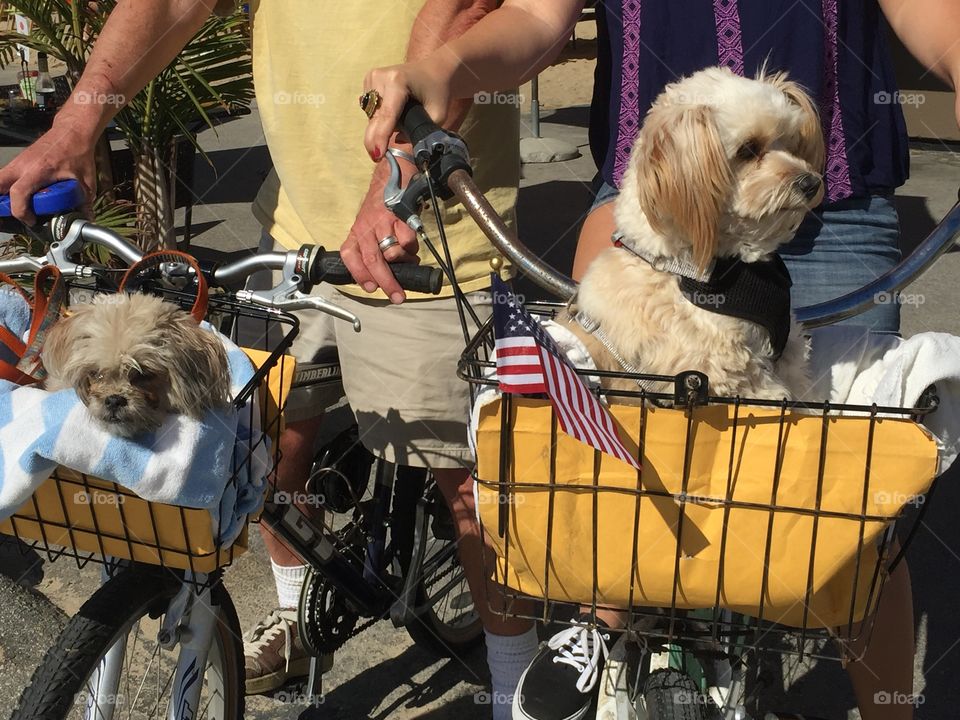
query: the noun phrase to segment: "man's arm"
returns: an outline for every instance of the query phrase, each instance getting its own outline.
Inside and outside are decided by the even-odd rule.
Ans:
[[[388,147],[408,147],[398,142],[394,128],[390,127],[384,136],[386,140],[378,147],[370,149],[371,157],[377,162],[370,187],[358,213],[357,219],[340,251],[345,264],[357,282],[369,293],[381,287],[394,303],[402,302],[406,297],[387,265],[388,261],[417,261],[418,243],[413,231],[389,212],[383,204],[383,191],[390,170],[383,156]],[[412,61],[426,57],[451,40],[460,36],[496,7],[498,0],[426,0],[414,22],[407,50],[407,59]],[[446,126],[453,129],[459,126],[471,106],[471,100],[460,100],[450,104]],[[401,242],[384,253],[378,247],[379,241],[392,234]],[[415,172],[415,167],[400,159],[405,181]]]
[[[892,28],[909,51],[926,67],[956,90],[960,87],[960,0],[879,0],[880,5]]]
[[[105,128],[127,100],[135,95],[172,61],[212,12],[218,0],[120,0],[105,24],[83,73],[70,97],[57,114],[51,129],[0,171],[0,193],[10,192],[13,215],[28,223],[36,222],[28,202],[35,191],[57,180],[73,178],[81,182],[90,200],[95,192],[94,147]]]

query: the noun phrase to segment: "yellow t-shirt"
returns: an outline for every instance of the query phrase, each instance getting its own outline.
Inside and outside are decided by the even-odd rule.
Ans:
[[[424,0],[323,2],[316,0],[256,0],[250,5],[253,22],[253,61],[257,103],[274,169],[265,181],[252,208],[265,230],[280,244],[293,249],[304,243],[313,243],[335,250],[343,244],[370,183],[373,166],[361,143],[367,120],[358,103],[364,76],[371,68],[403,62],[412,26]],[[519,171],[519,108],[512,104],[475,104],[460,131],[467,142],[473,161],[475,181],[499,213],[513,226]],[[447,202],[442,213],[458,280],[464,290],[480,289],[489,285],[490,259],[498,254],[459,204]],[[421,213],[429,237],[440,248],[432,209]],[[423,264],[435,264],[427,248],[420,248]],[[367,296],[358,286],[346,286],[344,291]],[[445,282],[444,295],[453,294]]]

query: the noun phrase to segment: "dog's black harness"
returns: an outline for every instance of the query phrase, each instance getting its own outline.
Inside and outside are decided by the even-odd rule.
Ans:
[[[753,322],[764,328],[768,333],[774,354],[773,359],[778,360],[784,351],[789,335],[791,320],[790,290],[792,283],[789,272],[781,259],[775,255],[769,260],[747,263],[737,258],[717,258],[707,273],[700,272],[688,264],[671,261],[669,266],[650,258],[623,244],[618,235],[614,235],[614,244],[627,250],[649,263],[656,269],[678,275],[681,292],[688,301],[704,310]]]

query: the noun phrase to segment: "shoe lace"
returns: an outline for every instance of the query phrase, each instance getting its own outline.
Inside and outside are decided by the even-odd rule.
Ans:
[[[580,693],[588,693],[595,685],[598,678],[600,665],[607,659],[609,652],[606,642],[610,639],[609,634],[601,633],[597,628],[584,625],[575,625],[554,635],[548,642],[548,646],[556,652],[552,662],[571,665],[580,673],[576,685]]]
[[[284,650],[285,670],[289,670],[292,647],[292,636],[291,631],[292,621],[279,610],[275,610],[257,624],[250,632],[248,638],[244,643],[244,656],[255,657],[259,655],[263,648],[269,645],[278,634],[282,631],[284,635]]]

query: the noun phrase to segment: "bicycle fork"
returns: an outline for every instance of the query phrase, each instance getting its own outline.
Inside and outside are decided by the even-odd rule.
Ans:
[[[218,672],[208,672],[207,663],[210,652],[220,653],[219,647],[212,647],[215,628],[218,620],[218,609],[213,603],[207,575],[203,574],[194,575],[187,573],[180,589],[166,609],[157,637],[157,655],[161,650],[173,651],[179,643],[180,650],[173,679],[171,702],[167,714],[168,720],[192,720],[196,718],[205,675],[209,693],[224,695],[226,679],[217,675],[224,663],[213,663]],[[127,649],[127,635],[123,634],[107,651],[87,683],[84,720],[113,720],[116,708],[122,700],[118,692]],[[110,577],[105,564],[104,577]]]

